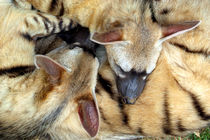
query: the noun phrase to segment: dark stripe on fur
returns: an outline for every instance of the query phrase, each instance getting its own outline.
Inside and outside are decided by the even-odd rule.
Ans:
[[[64,5],[62,0],[61,5],[61,7],[59,11],[59,14],[57,15],[62,16],[64,15]]]
[[[114,93],[112,91],[111,87],[112,87],[111,83],[107,80],[103,79],[103,78],[99,73],[98,75],[98,80],[101,85],[106,92],[110,95],[110,97],[118,103],[118,105],[122,118],[123,123],[129,127],[128,124],[129,126],[129,120],[128,116],[124,110],[124,105],[121,98],[120,97],[116,98],[114,97]]]
[[[32,10],[36,10],[34,6],[32,4],[31,9]]]
[[[204,108],[201,103],[200,103],[198,98],[193,94],[189,92],[188,92],[193,102],[193,104],[196,110],[198,115],[203,119],[201,120],[205,120],[206,121],[210,119],[210,115],[208,115],[204,112]]]
[[[140,135],[144,135],[144,133],[143,129],[139,126],[137,133],[142,134]]]
[[[157,22],[157,18],[156,20],[154,9],[152,4],[152,0],[149,0],[150,3],[149,8],[151,12],[151,18],[153,22]]]
[[[49,33],[49,24],[51,24],[51,21],[46,17],[39,13],[38,15],[42,17],[44,25],[45,25],[45,30],[46,28],[47,33]]]
[[[20,33],[21,36],[25,39],[30,42],[34,40],[33,39],[29,34],[30,33]]]
[[[202,50],[197,51],[189,50],[190,49],[186,46],[182,44],[177,43],[173,43],[171,42],[169,43],[185,51],[186,52],[194,54],[201,54],[205,56],[206,56],[210,55],[210,54]]]
[[[129,127],[129,119],[128,115],[124,110],[125,105],[120,97],[117,98],[117,99],[119,110],[120,108],[120,111],[122,118],[123,123]]]
[[[43,22],[45,26],[45,30],[46,28],[47,33],[49,33],[49,29],[48,25],[44,20]]]
[[[100,115],[104,123],[109,124],[107,125],[111,125],[110,121],[109,123],[105,116],[101,107],[99,107]]]
[[[51,23],[50,20],[39,12],[37,12],[37,16],[38,14],[43,20],[44,21],[48,23]]]
[[[68,27],[68,31],[69,31],[73,28],[75,27],[72,27],[73,23],[73,21],[71,20]]]
[[[47,32],[48,34],[49,32],[49,24],[51,24],[51,22],[48,18],[44,16],[40,13],[37,13],[42,19],[45,26],[45,28]]]
[[[168,9],[164,9],[159,13],[162,15],[166,15],[171,11]]]
[[[117,100],[119,108],[122,110],[124,109],[124,105],[125,105],[123,102],[121,97],[118,97]]]
[[[63,21],[62,19],[59,23],[59,28],[62,32],[63,26]]]
[[[3,139],[8,140],[15,140],[29,139],[27,140],[37,137],[43,136],[47,129],[51,126],[61,113],[63,109],[69,100],[68,99],[70,98],[65,98],[57,108],[55,107],[53,111],[51,112],[47,112],[46,110],[46,114],[50,114],[45,116],[40,116],[37,120],[31,119],[13,122],[10,123],[0,122],[0,132],[1,140]]]
[[[101,94],[100,90],[96,87],[95,89],[95,93],[99,95],[101,95]]]
[[[49,8],[49,12],[51,12],[55,10],[57,6],[57,0],[51,0],[51,3]]]
[[[19,67],[15,67],[4,69],[0,69],[0,75],[6,75],[10,77],[10,78],[14,78],[18,76],[21,76],[25,74],[33,72],[35,70],[35,66],[17,66]]]
[[[27,28],[29,27],[29,24],[26,19],[24,21]]]
[[[164,94],[164,105],[163,103],[164,107],[164,111],[165,117],[163,123],[164,121],[163,126],[163,130],[165,134],[172,134],[171,128],[170,115],[169,107],[168,98],[168,91],[166,90]]]
[[[121,113],[123,118],[123,123],[127,126],[129,127],[129,118],[126,112],[122,110],[121,109]]]
[[[43,87],[42,88],[38,93],[35,93],[34,99],[39,102],[41,103],[42,102],[46,101],[46,99],[47,99],[49,94],[54,88],[55,87],[51,84],[48,85]],[[45,83],[48,83],[49,82],[47,78],[46,79]]]
[[[210,119],[210,115],[205,113],[205,112],[204,109],[205,111],[204,106],[203,108],[201,101],[200,103],[198,97],[197,97],[191,92],[186,89],[180,85],[178,81],[174,78],[178,86],[184,91],[188,93],[192,100],[193,105],[198,115],[199,116],[200,116],[202,120],[206,121]]]
[[[56,26],[54,22],[52,24],[53,28],[51,32],[52,35],[55,31],[56,27]]]
[[[182,120],[180,119],[179,118],[177,125],[178,131],[182,132],[187,130],[182,124]]]
[[[33,17],[34,21],[38,24],[39,24],[38,18],[37,17]]]
[[[57,108],[53,109],[53,111],[48,115],[42,119],[41,123],[38,123],[42,126],[45,126],[45,128],[49,128],[51,126],[61,113],[64,108],[68,102],[69,100],[68,99],[70,98],[65,98]]]
[[[113,95],[114,97],[114,93],[113,93],[111,88],[112,86],[110,82],[110,81],[103,79],[103,78],[99,73],[98,75],[98,80],[101,85],[105,91],[109,94],[112,99],[114,98]]]

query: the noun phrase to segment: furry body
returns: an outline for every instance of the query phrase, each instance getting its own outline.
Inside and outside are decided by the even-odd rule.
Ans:
[[[190,32],[172,39],[169,42],[185,49],[189,52],[195,53],[199,53],[208,56],[210,51],[210,39],[209,41],[210,35],[210,31],[208,30],[210,27],[210,17],[208,13],[210,12],[210,1],[206,0],[201,1],[203,2],[196,1],[198,0],[193,0],[190,2],[186,0],[173,0],[175,1],[169,0],[163,0],[159,1],[153,1],[152,6],[153,4],[154,13],[157,20],[160,24],[164,24],[177,23],[181,21],[190,20],[198,20],[198,19],[202,21],[202,24],[195,30],[194,31],[196,32]]]
[[[96,138],[101,139],[120,139],[135,138],[143,136],[165,137],[168,136],[183,136],[210,125],[210,106],[208,101],[210,100],[209,83],[209,68],[210,66],[209,61],[206,61],[206,57],[201,54],[197,54],[191,53],[178,47],[174,46],[169,43],[165,43],[164,48],[157,63],[157,67],[148,78],[147,83],[141,97],[136,102],[134,105],[124,105],[117,90],[116,84],[115,75],[107,61],[101,64],[97,80],[96,91],[96,96],[100,113],[100,127],[99,132]],[[63,133],[63,135],[68,135],[68,133]],[[97,55],[100,52],[96,52]]]
[[[121,137],[143,135],[163,137],[167,135],[185,135],[195,130],[200,129],[209,125],[210,107],[208,102],[210,99],[209,90],[209,75],[210,67],[209,56],[204,53],[195,53],[177,46],[175,43],[179,43],[178,40],[172,44],[165,43],[156,68],[149,77],[141,98],[138,99],[135,105],[123,105],[116,88],[115,76],[108,63],[104,63],[99,70],[98,82],[96,86],[97,100],[99,102],[94,104],[99,108],[100,114],[100,128],[96,138],[105,138],[112,139],[117,136]],[[36,137],[58,139],[73,139],[78,138],[89,139],[90,137],[82,125],[78,115],[78,108],[81,102],[79,101],[94,100],[94,94],[91,92],[95,89],[97,69],[97,60],[88,53],[84,53],[81,49],[74,50],[72,54],[69,49],[62,48],[59,53],[56,50],[49,55],[58,62],[72,71],[70,73],[62,68],[62,71],[58,78],[53,75],[53,79],[44,68],[38,70],[26,72],[22,75],[18,75],[13,76],[3,73],[1,76],[1,84],[0,125],[0,132],[1,138],[10,139],[24,138],[28,139]],[[13,62],[6,65],[9,67],[13,66]],[[32,58],[31,55],[22,58]],[[186,46],[191,49],[191,44]],[[28,59],[30,64],[33,63]],[[13,35],[10,34],[9,39]],[[28,62],[23,63],[28,65]]]
[[[173,33],[168,34],[164,33],[169,26],[170,25],[161,25],[157,23],[152,12],[150,1],[140,0],[109,0],[105,1],[101,0],[15,0],[16,4],[29,9],[37,9],[43,12],[50,13],[54,15],[67,17],[80,24],[85,27],[88,27],[91,33],[91,40],[106,46],[107,53],[109,62],[112,68],[118,77],[118,89],[124,99],[125,103],[133,104],[142,92],[145,85],[146,78],[154,69],[162,48],[161,43],[172,35],[180,31],[180,28],[175,28]],[[191,28],[198,25],[194,24],[187,28]],[[125,85],[127,90],[124,90]],[[181,30],[187,30],[185,28]]]
[[[31,139],[42,136],[47,137],[45,132],[53,131],[53,135],[55,136],[57,130],[70,130],[72,125],[64,128],[59,127],[61,123],[74,122],[77,129],[73,129],[72,132],[81,134],[80,136],[96,135],[98,124],[97,112],[96,105],[94,92],[98,62],[92,55],[83,52],[82,49],[76,48],[71,51],[70,46],[63,46],[59,45],[60,49],[57,49],[47,55],[51,57],[43,56],[35,56],[35,41],[37,37],[41,37],[64,30],[68,30],[76,25],[71,20],[64,18],[58,18],[54,16],[40,13],[41,12],[20,9],[16,7],[8,1],[3,2],[5,3],[0,3],[1,12],[0,15],[0,48],[1,53],[0,58],[0,89],[0,135],[1,139]],[[86,108],[90,107],[94,108],[90,112],[95,113],[96,121],[85,118],[87,122],[83,121],[84,116],[89,113]],[[90,131],[86,123],[91,124],[95,131]],[[84,124],[85,129],[80,125]],[[71,110],[68,110],[69,106],[71,106]],[[73,117],[68,118],[69,114]],[[81,129],[81,131],[77,131],[75,130]],[[70,137],[74,137],[73,133]],[[73,103],[78,102],[78,105]],[[86,63],[87,60],[90,64]],[[62,117],[58,120],[61,115]],[[75,114],[70,112],[75,112]]]
[[[59,32],[63,30],[68,30],[76,25],[72,21],[66,18],[58,18],[54,16],[37,12],[38,11],[25,10],[15,7],[12,3],[8,2],[6,3],[0,3],[1,10],[0,17],[1,18],[0,25],[0,29],[1,31],[0,36],[1,40],[0,47],[1,54],[0,55],[0,68],[3,72],[3,69],[10,69],[12,65],[12,67],[25,66],[29,66],[34,64],[34,54],[35,40],[39,37],[50,35]]]
[[[207,126],[209,125],[209,117],[210,107],[208,102],[210,99],[208,78],[209,66],[209,62],[203,61],[205,56],[190,53],[186,51],[166,43],[157,65],[157,67],[149,77],[141,98],[138,99],[135,105],[124,105],[121,100],[117,91],[114,72],[112,70],[107,61],[101,65],[97,79],[96,92],[97,106],[100,112],[100,126],[99,131],[95,138],[96,139],[117,139],[136,138],[144,135],[149,136],[164,137],[170,135],[183,136],[189,133]],[[46,111],[54,110],[59,104],[60,99],[68,97],[66,94],[73,94],[66,103],[59,116],[55,116],[54,120],[45,131],[34,133],[34,137],[42,139],[48,138],[53,139],[90,139],[79,122],[77,108],[79,103],[77,99],[85,99],[93,89],[97,73],[94,59],[88,55],[81,55],[80,59],[73,59],[78,57],[77,55],[73,55],[69,61],[72,65],[68,68],[75,68],[76,73],[72,73],[68,78],[68,74],[60,80],[63,82],[59,85],[56,85],[54,90],[50,91],[45,101],[38,104],[45,106],[38,111],[36,115],[38,116],[34,118],[39,118],[41,114],[47,113]],[[9,128],[1,132],[4,134],[10,135],[11,130],[16,130],[17,126],[24,126],[20,130],[29,136],[28,128],[34,126],[34,120],[27,119],[29,123],[19,121],[16,127],[6,127]],[[52,58],[65,65],[65,67],[68,56],[64,51],[54,51]],[[34,108],[33,104],[34,100],[32,96],[30,100],[24,99],[29,104],[27,108],[29,112],[33,112]],[[8,113],[4,119],[3,126],[9,126],[8,116],[15,117]],[[57,39],[57,48],[65,44],[61,39]],[[197,65],[207,68],[201,71],[197,72],[198,68]],[[25,136],[23,135],[18,135],[19,131],[13,132],[13,136]],[[69,86],[63,86],[70,82],[73,88],[66,88]],[[47,120],[43,119],[44,124],[40,124],[39,127],[44,127]],[[29,115],[23,115],[21,112],[20,120]],[[68,89],[72,89],[72,92],[64,92]],[[40,83],[40,80],[36,78],[41,85],[48,82]],[[89,71],[85,68],[90,68],[88,67],[94,68]],[[86,81],[86,84],[81,85],[82,81]],[[94,80],[88,80],[90,75]],[[20,112],[24,110],[24,107],[21,107]],[[58,89],[63,90],[58,94]],[[77,74],[78,70],[83,73]],[[16,96],[12,95],[11,97],[15,99]],[[34,75],[41,73],[37,71]],[[76,64],[82,67],[75,67]],[[14,109],[10,113],[16,112]],[[44,79],[43,75],[39,78]],[[10,80],[14,82],[14,78]],[[33,86],[33,90],[37,88]],[[19,92],[23,94],[26,92]],[[76,88],[78,92],[74,90]]]
[[[113,73],[108,65],[106,64],[100,68],[99,75],[100,74],[96,88],[97,93],[97,98],[99,105],[99,109],[101,113],[101,128],[99,132],[101,132],[101,136],[110,136],[110,138],[117,135],[121,137],[128,135],[144,135],[149,136],[164,137],[168,135],[183,136],[187,135],[187,134],[210,125],[210,106],[209,102],[210,98],[209,85],[209,62],[204,62],[205,56],[192,54],[186,52],[169,44],[164,48],[157,65],[157,67],[148,78],[145,88],[141,96],[134,105],[123,105],[119,97],[113,97],[113,95],[118,96],[117,92],[116,85]],[[199,65],[199,68],[196,66]]]
[[[203,127],[209,126],[210,122],[210,106],[209,102],[210,98],[210,62],[209,51],[210,47],[209,32],[210,18],[209,14],[210,6],[210,1],[206,0],[202,1],[192,0],[194,1],[180,0],[173,1],[171,0],[164,0],[156,1],[154,0],[152,4],[153,13],[157,21],[161,24],[165,24],[178,23],[187,20],[202,20],[202,24],[192,32],[190,32],[172,39],[163,44],[163,49],[157,64],[156,68],[148,78],[147,83],[140,99],[137,100],[136,104],[131,106],[127,105],[122,106],[117,99],[108,100],[109,95],[104,93],[110,93],[110,89],[105,92],[102,92],[97,96],[102,108],[104,116],[104,125],[107,131],[112,130],[112,132],[119,133],[118,130],[123,131],[127,131],[126,133],[138,134],[138,132],[145,135],[155,136],[178,135],[185,135],[188,133]],[[107,70],[100,71],[108,83],[114,83],[114,80],[110,80],[113,74],[108,75]],[[107,102],[114,102],[105,109],[105,97],[107,97]],[[114,108],[116,101],[119,107],[115,108],[110,111],[108,108]],[[116,88],[114,88],[111,93],[116,92]],[[120,111],[113,112],[118,109]],[[116,117],[116,113],[120,117]],[[111,116],[112,112],[115,115]],[[101,89],[104,86],[100,86]]]
[[[178,47],[174,46],[169,43],[165,43],[164,48],[157,63],[157,67],[148,78],[147,83],[141,97],[136,102],[134,105],[124,105],[117,90],[116,84],[115,75],[107,61],[101,64],[97,80],[96,91],[96,96],[100,113],[100,127],[99,132],[96,138],[103,139],[117,139],[136,138],[142,136],[148,136],[163,137],[172,135],[175,136],[183,136],[210,125],[210,105],[208,101],[210,100],[209,83],[209,71],[210,65],[203,54],[197,54],[191,53]],[[67,132],[62,134],[68,136]],[[100,52],[96,52],[97,55]]]

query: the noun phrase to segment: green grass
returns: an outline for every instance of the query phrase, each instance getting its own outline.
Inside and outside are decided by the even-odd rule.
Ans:
[[[158,138],[146,137],[142,139],[137,139],[140,140],[210,140],[210,127],[207,128],[202,130],[198,133],[196,134],[194,133],[189,135],[185,137],[170,137],[162,139]]]
[[[207,128],[203,130],[200,132],[200,136],[198,136],[194,134],[192,134],[188,136],[185,138],[183,139],[186,140],[210,140],[210,127],[208,128]]]

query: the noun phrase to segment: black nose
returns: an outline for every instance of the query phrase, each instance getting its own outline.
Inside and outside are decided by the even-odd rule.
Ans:
[[[117,87],[118,91],[120,94],[124,103],[127,104],[134,104],[138,98],[141,94],[144,88],[146,82],[146,78],[145,77],[147,76],[146,72],[141,73],[137,73],[132,71],[132,72],[125,73],[125,78],[117,77],[116,81],[117,83]]]

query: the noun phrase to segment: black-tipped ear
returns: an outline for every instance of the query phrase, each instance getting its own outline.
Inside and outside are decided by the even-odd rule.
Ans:
[[[60,80],[62,72],[66,71],[66,69],[55,61],[48,57],[49,56],[40,55],[36,55],[35,58],[35,64],[38,69],[42,69],[49,75],[50,81],[53,84],[55,84]]]
[[[98,33],[96,32],[92,34],[90,40],[99,44],[104,45],[116,43],[123,41],[122,38],[123,34],[122,29],[115,29],[113,30],[112,30],[108,32],[102,33]]]
[[[202,21],[189,21],[191,22],[187,22],[176,24],[164,26],[162,26],[162,40],[164,41],[171,38],[176,36],[180,34],[182,34],[186,32],[190,31],[197,27],[201,22]]]

